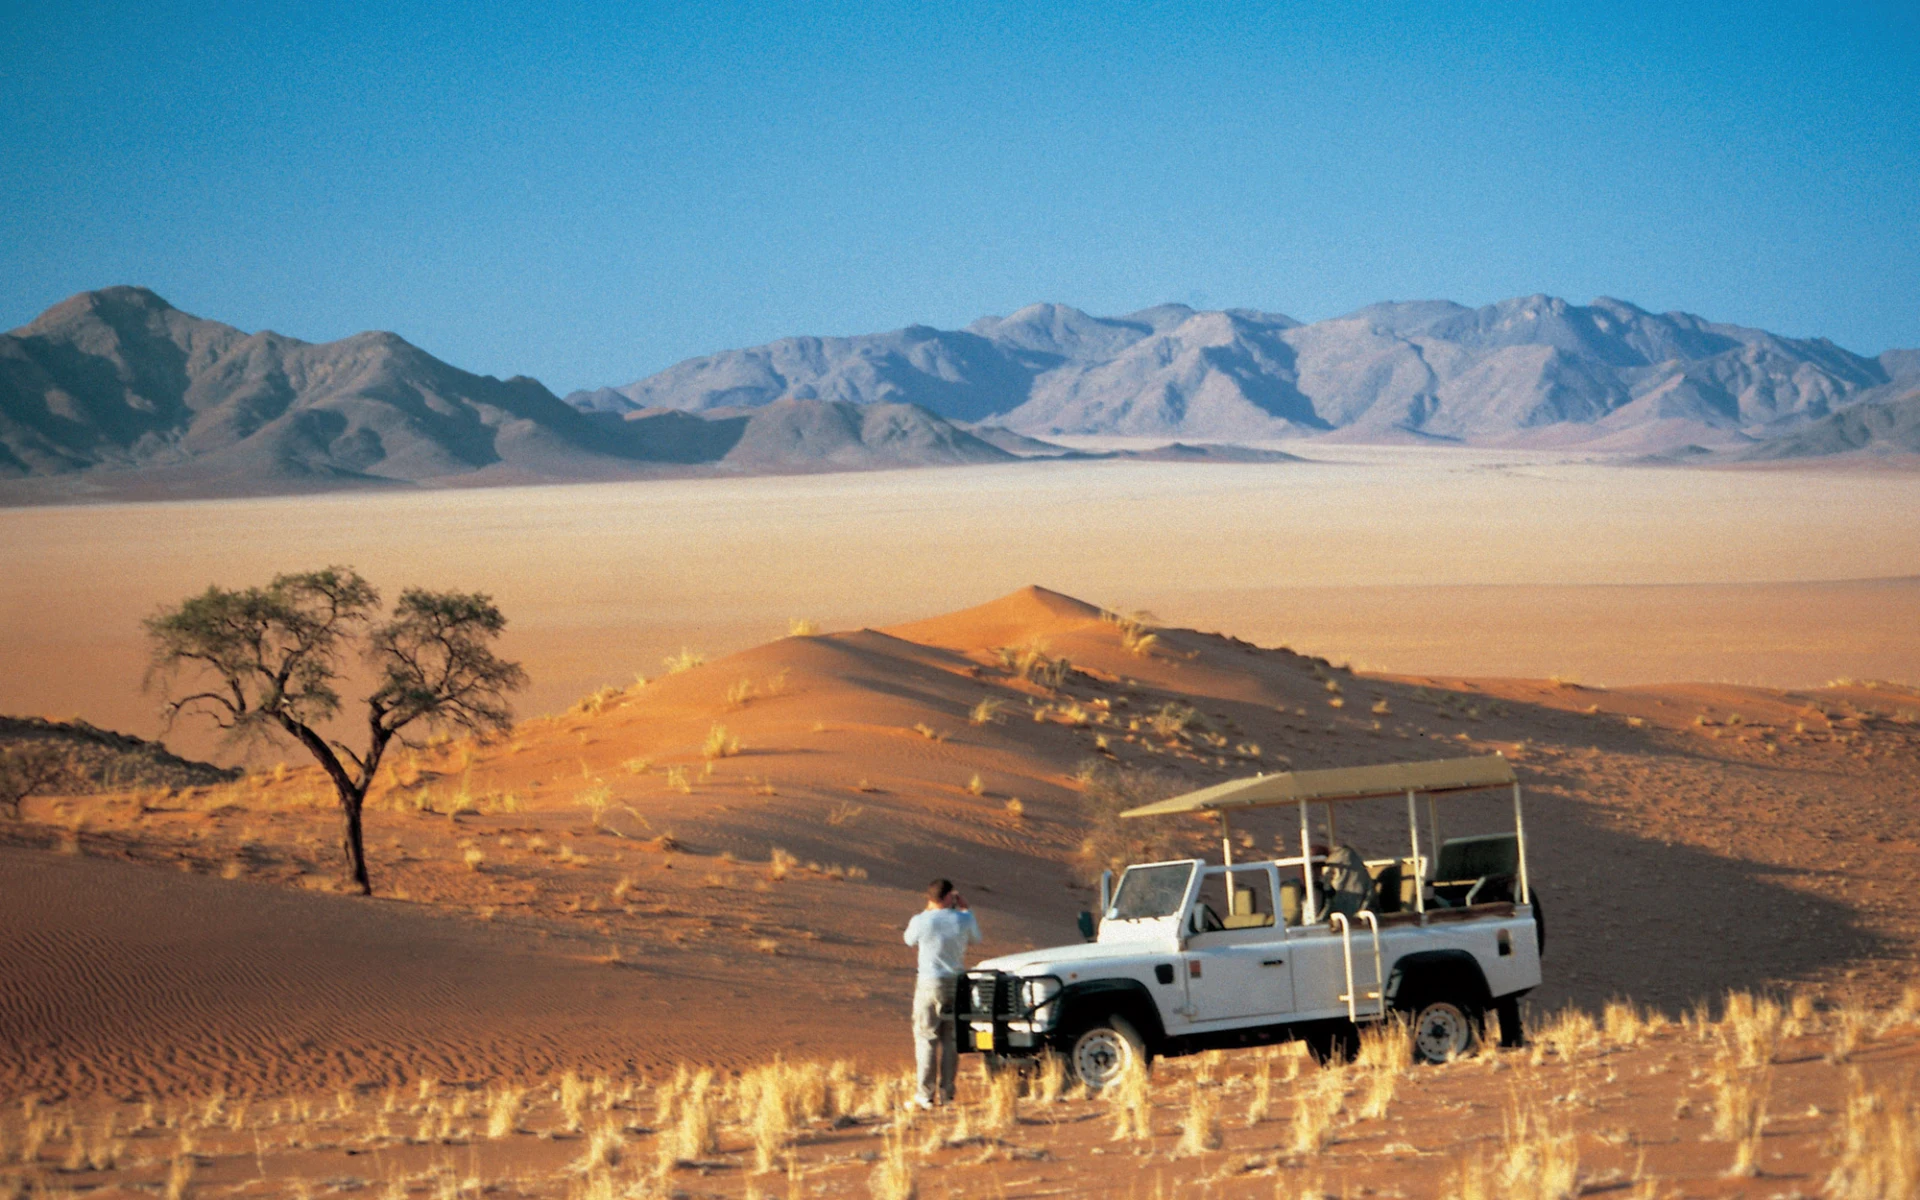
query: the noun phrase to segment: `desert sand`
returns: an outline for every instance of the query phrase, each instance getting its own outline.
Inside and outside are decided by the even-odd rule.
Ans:
[[[1838,677],[1920,679],[1911,615],[1920,607],[1920,474],[1823,467],[1734,471],[1600,466],[1509,452],[1339,447],[1304,465],[1056,463],[863,474],[0,510],[0,538],[17,567],[0,578],[0,711],[87,720],[147,736],[157,733],[151,702],[137,694],[144,656],[137,622],[156,607],[217,581],[231,587],[330,562],[351,563],[392,594],[408,584],[490,590],[511,619],[507,648],[534,677],[521,711],[549,712],[596,688],[659,673],[662,657],[687,646],[712,656],[760,644],[805,617],[835,629],[877,626],[978,603],[1034,581],[1119,608],[1380,669],[1583,679],[1604,685],[1693,680],[1808,687]],[[214,747],[190,736],[181,746],[208,754]]]
[[[1162,625],[1134,648],[1102,610],[1167,603],[1146,587],[1109,594],[1018,586],[972,608],[910,599],[977,589],[976,572],[1036,569],[1077,497],[1041,502],[1057,477],[1014,473],[974,496],[983,472],[931,473],[888,510],[846,478],[707,483],[712,504],[649,524],[622,487],[381,497],[378,522],[408,538],[367,543],[368,498],[0,514],[53,579],[88,580],[84,609],[8,580],[9,688],[72,686],[44,663],[196,585],[344,558],[383,581],[488,587],[519,620],[515,650],[549,682],[508,738],[442,743],[394,758],[367,819],[375,898],[338,895],[332,804],[311,768],[259,772],[230,786],[31,799],[21,823],[0,823],[0,1095],[37,1099],[0,1122],[10,1176],[62,1186],[157,1186],[184,1170],[204,1194],[265,1195],[358,1181],[393,1196],[488,1188],[520,1195],[864,1195],[893,1147],[926,1195],[1267,1195],[1360,1188],[1423,1196],[1477,1155],[1573,1153],[1586,1186],[1647,1195],[1815,1192],[1843,1157],[1861,1095],[1909,1087],[1920,1045],[1913,984],[1920,692],[1874,667],[1915,648],[1890,617],[1878,632],[1821,631],[1784,684],[1640,680],[1552,668],[1501,674],[1446,670],[1487,634],[1382,602],[1322,618],[1428,651],[1358,669],[1251,636]],[[1074,914],[1089,906],[1079,771],[1093,761],[1193,787],[1256,771],[1492,752],[1508,754],[1527,785],[1535,875],[1549,919],[1546,982],[1529,1000],[1537,1048],[1392,1076],[1397,1093],[1370,1115],[1368,1071],[1320,1074],[1287,1055],[1173,1063],[1155,1072],[1148,1137],[1115,1143],[1106,1102],[1024,1100],[1009,1124],[982,1082],[968,1081],[964,1109],[914,1123],[896,1115],[910,957],[897,936],[926,877],[951,874],[974,901],[993,953],[1074,940]],[[1535,571],[1547,556],[1596,593],[1760,594],[1750,628],[1789,644],[1783,590],[1844,613],[1899,612],[1914,545],[1886,531],[1903,523],[1904,484],[1884,476],[1646,472],[1638,501],[1581,518],[1612,477],[1571,466],[1458,470],[1412,455],[1401,474],[1436,504],[1425,543],[1347,515],[1344,554],[1278,519],[1286,504],[1248,483],[1190,521],[1158,468],[1091,466],[1108,509],[1051,573],[1122,581],[1149,571],[1163,591],[1258,607],[1273,582],[1224,557],[1262,499],[1266,544],[1318,559],[1316,588],[1413,589],[1405,572],[1431,571],[1450,597],[1553,595]],[[830,1103],[780,1136],[782,1168],[757,1175],[746,1072],[779,1056],[789,1063],[844,1061]],[[1775,1115],[1748,1143],[1761,1176],[1725,1175],[1740,1138],[1715,1131],[1718,1110],[1765,1080]],[[1591,618],[1601,671],[1650,652],[1605,604],[1555,615],[1570,632]],[[717,1069],[712,1143],[683,1154],[684,1067]],[[1718,1023],[1729,990],[1800,999],[1753,1051],[1741,1017]],[[1686,494],[1696,520],[1654,570],[1627,543]],[[1774,485],[1805,493],[1785,531],[1755,542],[1732,534]],[[1495,533],[1532,540],[1512,555],[1449,526],[1473,495],[1504,504]],[[1177,1146],[1196,1093],[1226,1122],[1221,1146]],[[1709,621],[1693,606],[1646,602],[1664,644]],[[1656,1015],[1655,1029],[1580,1024],[1622,996]],[[1300,1150],[1292,1123],[1303,1104],[1330,1111],[1326,1145]],[[1006,665],[1009,646],[1072,664],[1056,683]],[[780,496],[786,541],[731,520]],[[1198,824],[1167,829],[1173,848],[1218,853]],[[1368,852],[1396,831],[1359,820],[1342,831]],[[92,651],[137,678],[137,641]],[[964,516],[919,541],[878,541],[932,523],[935,509]],[[707,661],[661,676],[660,657],[687,644]],[[1249,1119],[1262,1068],[1275,1080],[1266,1119]],[[1547,1130],[1515,1150],[1512,1123],[1525,1111]],[[1547,536],[1541,494],[1580,535]],[[85,575],[83,538],[121,568]],[[1249,852],[1285,832],[1248,820]],[[1853,681],[1825,677],[1849,653],[1864,664]],[[1826,538],[1851,547],[1830,561],[1809,549]],[[780,637],[797,615],[827,631]]]

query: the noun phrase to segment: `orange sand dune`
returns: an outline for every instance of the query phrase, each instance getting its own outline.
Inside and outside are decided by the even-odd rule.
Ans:
[[[1507,452],[1373,448],[1334,451],[1348,460],[1293,464],[1024,463],[971,469],[0,510],[0,538],[15,569],[0,573],[0,712],[70,718],[154,737],[154,700],[137,692],[145,661],[140,619],[213,583],[239,587],[332,562],[353,564],[392,596],[407,585],[486,590],[510,619],[505,648],[532,676],[521,713],[555,712],[604,684],[624,685],[685,645],[713,656],[758,645],[805,617],[834,628],[883,627],[970,605],[1033,580],[1120,609],[1150,608],[1168,621],[1392,671],[1540,677],[1567,673],[1614,685],[1696,678],[1801,687],[1844,676],[1920,680],[1920,643],[1910,632],[1920,593],[1920,475],[1801,465],[1762,472],[1610,467]],[[181,730],[175,748],[202,756],[217,751],[212,738]]]
[[[930,875],[952,875],[972,899],[990,938],[982,954],[1068,940],[1089,896],[1076,855],[1087,827],[1074,772],[1088,760],[1158,773],[1182,787],[1268,770],[1500,751],[1516,759],[1529,791],[1534,873],[1549,919],[1545,1007],[1628,994],[1671,1009],[1725,990],[1791,983],[1884,990],[1905,980],[1920,926],[1910,907],[1920,829],[1913,807],[1920,694],[1883,684],[1789,692],[1711,684],[1604,690],[1548,681],[1368,676],[1221,635],[1165,628],[1138,654],[1095,606],[1030,587],[976,609],[894,627],[782,639],[522,724],[507,740],[396,755],[368,821],[376,900],[301,893],[334,872],[332,816],[310,770],[192,795],[34,801],[0,861],[0,1017],[21,1053],[0,1063],[0,1092],[256,1090],[351,1079],[528,1076],[571,1064],[612,1071],[688,1058],[735,1064],[786,1051],[896,1059],[905,1052],[902,1006],[911,961],[897,935]],[[1405,827],[1385,812],[1342,822],[1341,836],[1371,853],[1399,847]],[[1001,648],[1041,649],[1072,664],[1057,686],[1009,671]],[[1507,819],[1498,798],[1448,808],[1447,832]],[[1297,837],[1285,814],[1236,824],[1262,847]],[[1154,734],[1143,719],[1170,704],[1195,711],[1189,730]],[[1175,826],[1192,850],[1218,854],[1210,825]]]

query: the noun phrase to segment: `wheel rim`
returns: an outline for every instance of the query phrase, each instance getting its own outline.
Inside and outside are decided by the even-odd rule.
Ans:
[[[1087,1032],[1076,1042],[1073,1051],[1073,1064],[1076,1076],[1091,1090],[1100,1090],[1119,1079],[1132,1065],[1134,1058],[1133,1046],[1114,1028],[1102,1026]]]
[[[1448,1002],[1438,1002],[1421,1009],[1413,1035],[1416,1051],[1423,1060],[1436,1063],[1448,1061],[1464,1052],[1471,1043],[1472,1027],[1467,1015],[1457,1006]]]

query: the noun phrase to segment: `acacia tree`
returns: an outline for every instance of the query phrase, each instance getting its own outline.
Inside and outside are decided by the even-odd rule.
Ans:
[[[6,809],[10,818],[19,819],[22,802],[30,795],[45,792],[69,780],[71,772],[67,756],[54,746],[29,744],[0,749],[0,808]]]
[[[496,658],[491,647],[506,621],[488,595],[404,590],[390,618],[381,621],[379,592],[351,568],[336,566],[313,572],[279,575],[266,587],[233,592],[215,586],[145,621],[152,650],[148,687],[160,684],[166,697],[162,711],[168,723],[188,714],[207,717],[237,738],[284,733],[305,747],[332,780],[341,808],[346,881],[363,894],[371,894],[362,836],[363,804],[389,744],[411,725],[465,729],[483,736],[509,727],[507,693],[526,686],[521,666]],[[319,731],[342,710],[337,685],[348,653],[356,647],[375,674],[376,687],[366,699],[366,743],[360,751]],[[174,695],[178,682],[193,690]]]

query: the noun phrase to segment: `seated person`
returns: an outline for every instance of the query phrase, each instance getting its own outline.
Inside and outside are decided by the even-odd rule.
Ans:
[[[1375,881],[1358,852],[1352,846],[1343,844],[1332,850],[1327,857],[1323,873],[1327,894],[1325,902],[1329,913],[1339,912],[1351,919],[1363,911],[1373,907],[1376,899]]]

